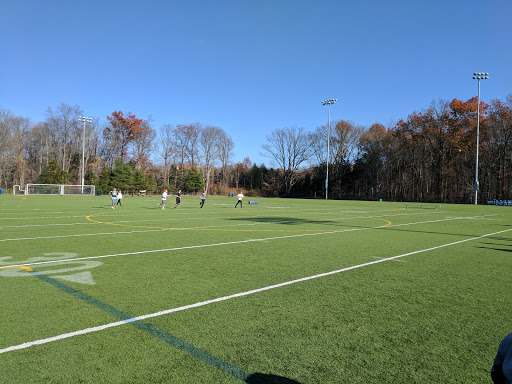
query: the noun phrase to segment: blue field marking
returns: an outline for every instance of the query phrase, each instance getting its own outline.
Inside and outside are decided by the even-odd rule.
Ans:
[[[170,334],[142,321],[136,319],[132,316],[117,309],[108,304],[94,298],[86,294],[64,284],[46,275],[35,270],[28,270],[27,272],[36,277],[71,295],[80,299],[134,326],[139,329],[144,331],[168,344],[173,346],[198,359],[225,372],[238,379],[245,382],[253,376],[251,373],[239,368],[232,364],[224,361]]]

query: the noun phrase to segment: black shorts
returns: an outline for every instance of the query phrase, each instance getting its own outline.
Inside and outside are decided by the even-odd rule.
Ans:
[[[176,199],[176,204],[180,204],[181,203],[181,199],[182,198],[178,197]]]

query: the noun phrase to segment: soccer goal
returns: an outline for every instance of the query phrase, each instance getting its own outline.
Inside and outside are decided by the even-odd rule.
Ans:
[[[75,185],[53,184],[27,184],[25,187],[24,194],[27,195],[91,195],[95,195],[95,185]]]

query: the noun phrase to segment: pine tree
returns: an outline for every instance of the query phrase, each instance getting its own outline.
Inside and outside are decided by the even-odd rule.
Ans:
[[[197,192],[201,190],[204,190],[204,185],[205,187],[204,180],[202,174],[195,169],[195,167],[193,167],[189,172],[187,180],[185,184],[185,190],[188,192]]]

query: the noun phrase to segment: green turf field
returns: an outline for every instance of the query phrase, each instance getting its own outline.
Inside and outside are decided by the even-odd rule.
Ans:
[[[245,198],[243,208],[234,209],[235,198],[209,197],[201,210],[198,197],[185,196],[177,210],[170,198],[165,211],[158,207],[159,197],[124,197],[122,207],[111,210],[109,197],[37,196],[25,198],[2,195],[0,199],[0,383],[447,383],[490,383],[489,371],[501,338],[511,332],[512,207],[408,204],[401,203]]]

